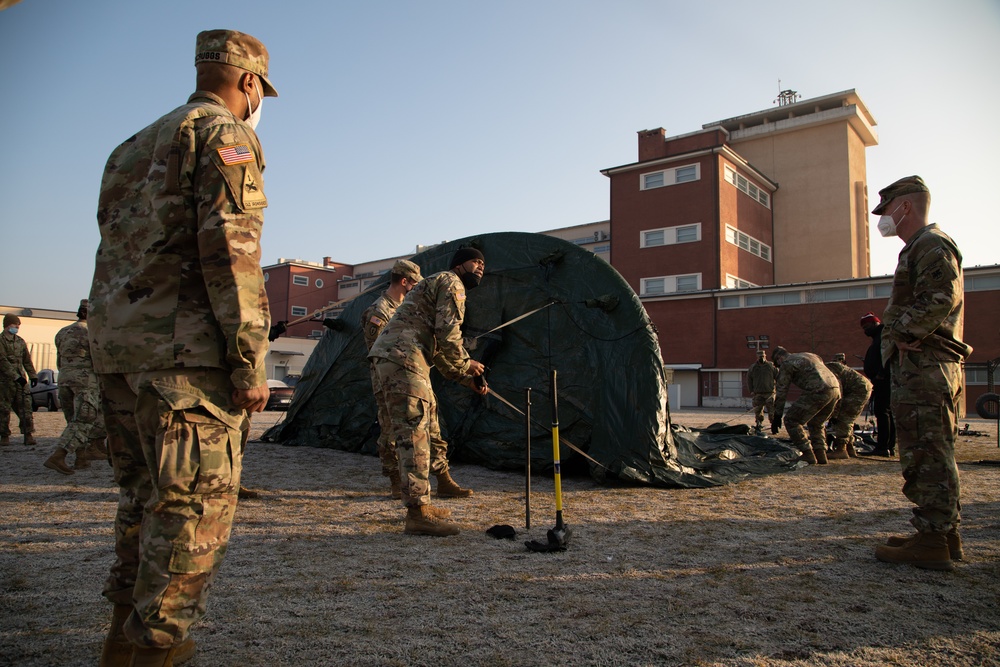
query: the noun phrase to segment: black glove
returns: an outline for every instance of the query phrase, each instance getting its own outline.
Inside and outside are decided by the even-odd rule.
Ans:
[[[271,343],[287,331],[287,321],[278,321],[270,327],[268,339]]]
[[[15,380],[15,382],[19,387],[24,388],[27,383],[26,379],[23,377],[18,376]]]
[[[38,382],[37,378],[33,378],[30,380],[30,384],[32,388],[36,387],[38,383]]]
[[[345,324],[342,320],[333,318],[327,318],[323,320],[323,326],[333,331],[342,331],[346,328]]]
[[[776,434],[780,431],[782,424],[782,416],[783,415],[779,414],[775,416],[774,420],[771,425],[771,430],[770,428],[772,434]]]

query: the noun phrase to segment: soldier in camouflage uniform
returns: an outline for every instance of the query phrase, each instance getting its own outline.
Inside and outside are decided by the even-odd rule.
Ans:
[[[422,280],[419,266],[407,260],[398,260],[391,269],[389,288],[372,303],[361,315],[361,325],[367,349],[370,351],[376,339],[402,302],[406,294]],[[391,486],[391,498],[400,498],[400,482],[394,442],[389,438],[390,424],[381,387],[373,360],[369,360],[369,367],[372,385],[377,407],[377,417],[380,428],[380,434],[378,440],[378,451],[382,466],[382,473],[390,478]]]
[[[909,564],[927,569],[952,570],[954,561],[964,558],[960,535],[960,486],[954,451],[959,419],[963,416],[963,364],[973,349],[962,341],[964,301],[962,256],[954,241],[928,220],[931,193],[920,177],[910,175],[879,191],[880,201],[871,213],[879,215],[878,229],[883,236],[899,236],[905,244],[898,257],[891,295],[883,317],[882,359],[891,370],[891,408],[895,418],[897,442],[902,471],[904,495],[915,505],[911,522],[918,532],[908,537],[895,537],[876,549],[875,556],[885,562]]]
[[[841,390],[841,399],[837,404],[831,417],[831,424],[834,430],[833,451],[828,455],[828,459],[838,459],[857,458],[857,453],[853,445],[854,441],[853,425],[867,404],[872,392],[872,384],[864,375],[846,365],[846,354],[838,353],[826,366],[832,371],[839,381]]]
[[[78,321],[60,330],[55,337],[59,375],[58,389],[60,402],[67,424],[53,453],[43,464],[47,467],[63,474],[73,474],[74,470],[67,465],[66,456],[75,452],[76,456],[74,465],[76,469],[87,468],[91,462],[106,454],[101,452],[106,435],[99,405],[100,401],[97,377],[93,369],[87,324],[88,300],[83,299],[77,313]]]
[[[776,433],[781,426],[789,386],[794,383],[801,391],[799,398],[789,407],[784,422],[793,445],[803,453],[802,459],[809,463],[827,464],[825,426],[841,396],[839,381],[816,354],[808,353],[790,354],[780,345],[773,351],[773,359],[779,370],[776,386],[775,417],[772,433]]]
[[[362,314],[361,321],[366,344],[370,351],[379,334],[391,318],[407,293],[422,280],[419,266],[406,260],[398,260],[393,268],[390,288]],[[438,484],[437,493],[439,497],[452,498],[473,496],[473,490],[459,486],[451,477],[447,457],[448,445],[441,434],[438,414],[436,408],[429,417],[428,432],[430,443],[430,472],[436,477]],[[382,464],[383,474],[390,477],[391,486],[390,493],[392,498],[401,499],[399,471],[395,443],[389,438],[390,424],[384,398],[374,364],[369,363],[374,393],[376,398],[380,428],[379,453]]]
[[[249,413],[264,410],[268,397],[265,370],[270,319],[260,262],[260,241],[266,200],[263,188],[264,159],[255,129],[264,96],[277,96],[267,77],[269,55],[263,44],[247,34],[226,30],[200,32],[196,42],[197,91],[186,102],[118,146],[107,162],[101,185],[98,220],[101,235],[90,299],[89,323],[93,363],[99,379],[114,475],[120,489],[115,528],[117,558],[103,591],[115,607],[101,665],[160,665],[183,661],[195,651],[189,628],[205,614],[208,590],[226,552],[237,503],[243,452],[250,426]]]
[[[3,319],[3,331],[0,335],[0,445],[10,445],[10,413],[13,409],[18,418],[20,430],[24,436],[24,445],[35,445],[36,441],[33,435],[33,408],[30,395],[26,388],[28,382],[33,388],[37,383],[37,375],[25,341],[17,334],[21,323],[18,316],[11,314],[6,314]]]
[[[757,355],[757,361],[748,368],[747,375],[747,387],[752,396],[752,405],[755,416],[755,431],[760,435],[763,421],[763,415],[765,407],[772,427],[774,423],[774,409],[775,381],[777,374],[777,369],[772,362],[768,361],[764,350],[758,350]]]
[[[368,357],[373,360],[382,389],[390,421],[390,439],[395,440],[401,483],[401,496],[407,511],[404,533],[441,536],[458,534],[458,526],[444,520],[450,512],[430,506],[430,423],[437,410],[437,401],[431,384],[430,369],[435,366],[447,378],[458,382],[482,395],[489,391],[485,381],[476,384],[475,378],[483,373],[484,365],[470,358],[462,343],[461,328],[464,319],[466,292],[479,284],[485,267],[483,254],[475,248],[460,248],[452,257],[450,270],[437,273],[421,281],[407,296],[375,342]]]

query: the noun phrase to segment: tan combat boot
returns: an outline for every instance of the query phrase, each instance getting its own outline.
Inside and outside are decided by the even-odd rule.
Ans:
[[[953,530],[947,533],[946,536],[950,557],[952,561],[964,561],[964,554],[961,537],[957,530]],[[886,542],[886,546],[897,547],[903,546],[918,537],[919,533],[908,536],[892,536]]]
[[[810,464],[817,464],[817,459],[813,451],[809,445],[806,444],[799,447],[801,454],[801,460],[806,462]]]
[[[390,497],[393,499],[401,499],[401,482],[398,470],[389,474],[390,482]]]
[[[839,440],[834,443],[834,448],[828,455],[829,460],[838,460],[850,458],[847,448],[847,442],[843,440]]]
[[[432,506],[428,504],[423,506],[426,512],[427,512],[432,516],[438,519],[448,519],[452,514],[451,510],[443,507]]]
[[[128,667],[132,655],[133,646],[124,635],[123,628],[125,622],[134,607],[130,605],[114,605],[111,626],[103,644],[99,667]]]
[[[37,441],[31,433],[24,433],[24,444],[28,446],[36,445]]]
[[[817,448],[813,448],[813,453],[818,464],[827,464],[828,460],[826,448],[821,446]]]
[[[427,505],[407,508],[407,515],[404,529],[404,533],[414,535],[447,536],[459,534],[460,530],[456,525],[434,516],[432,512],[427,510]]]
[[[90,467],[90,461],[95,458],[94,454],[91,450],[89,444],[88,446],[81,448],[76,451],[76,456],[74,464],[74,468],[77,470],[88,468]]]
[[[74,470],[67,465],[65,460],[67,453],[62,447],[57,447],[47,460],[42,464],[46,467],[62,474],[69,475],[74,474]]]
[[[858,454],[854,446],[853,438],[847,442],[846,446],[846,450],[850,458],[858,458]]]
[[[90,440],[88,449],[92,451],[96,451],[99,456],[91,458],[106,458],[108,453],[106,445],[106,438],[96,438]]]
[[[460,487],[451,477],[449,471],[446,470],[436,475],[437,483],[437,496],[447,498],[460,498],[469,497],[475,494],[473,490]]]
[[[132,656],[132,660],[128,663],[128,667],[174,667],[188,661],[194,655],[196,646],[194,640],[190,637],[179,645],[164,649],[135,647]]]
[[[953,570],[954,566],[950,556],[946,533],[920,532],[900,546],[881,545],[876,548],[875,555],[878,560],[885,562],[899,564],[906,564],[925,569],[949,571]]]

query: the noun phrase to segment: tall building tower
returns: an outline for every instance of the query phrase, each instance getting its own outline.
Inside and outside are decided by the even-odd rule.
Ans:
[[[777,107],[706,124],[703,129],[724,128],[728,133],[728,146],[779,186],[774,213],[774,279],[779,284],[870,276],[865,148],[878,144],[874,118],[854,89],[799,101],[793,90],[780,92]]]

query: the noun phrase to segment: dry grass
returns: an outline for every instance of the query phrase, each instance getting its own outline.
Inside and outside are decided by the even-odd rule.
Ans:
[[[458,465],[454,478],[477,491],[473,499],[446,501],[465,530],[457,537],[442,539],[403,536],[401,509],[382,495],[385,485],[375,458],[328,450],[252,443],[245,461],[244,483],[263,492],[262,499],[241,502],[230,550],[211,596],[209,614],[194,630],[200,650],[191,665],[578,665],[1000,665],[1000,518],[1000,468],[974,464],[981,459],[1000,459],[995,423],[968,420],[987,435],[960,439],[966,561],[952,573],[929,572],[875,562],[871,550],[889,535],[910,532],[897,463],[871,460],[840,462],[714,489],[682,490],[598,486],[588,479],[564,479],[567,521],[574,530],[566,553],[534,554],[525,550],[523,539],[541,539],[554,522],[551,479],[533,479],[532,530],[524,531],[523,476]],[[95,665],[111,611],[99,593],[113,550],[111,525],[116,497],[109,470],[101,464],[66,478],[41,467],[62,426],[61,415],[38,412],[40,447],[13,445],[0,451],[0,665]],[[690,411],[674,414],[677,422],[696,427],[736,415]],[[482,531],[499,522],[516,526],[518,541],[495,541]],[[270,412],[255,419],[256,435],[279,416]]]

